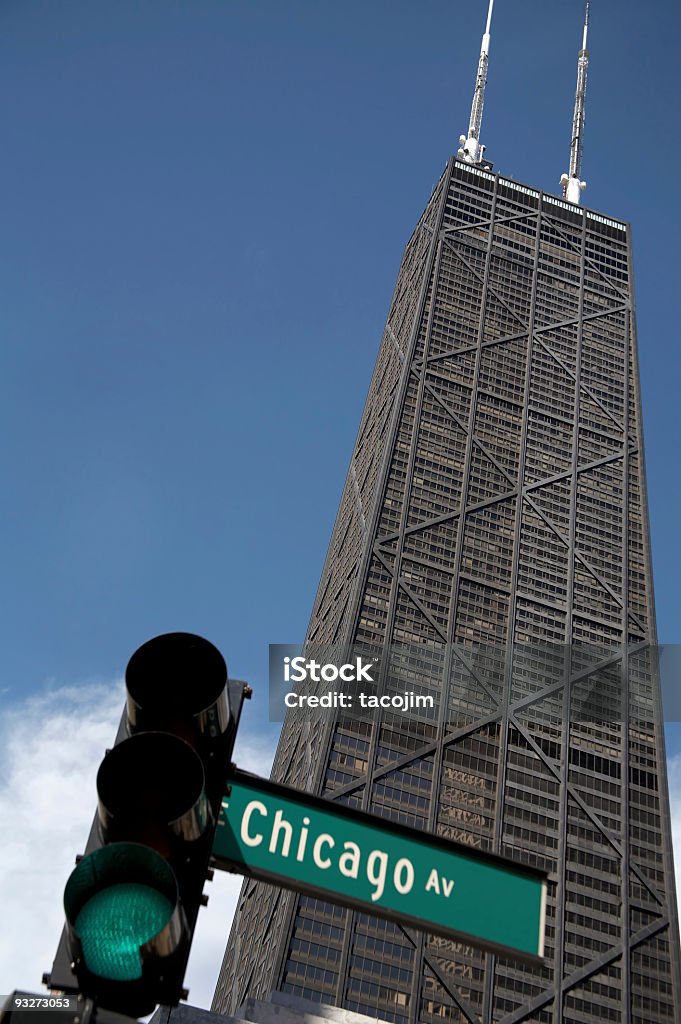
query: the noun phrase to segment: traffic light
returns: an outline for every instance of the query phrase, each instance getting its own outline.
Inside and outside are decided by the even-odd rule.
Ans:
[[[97,774],[98,808],[87,849],[68,880],[64,893],[66,948],[77,991],[103,1008],[136,1017],[150,1013],[157,1004],[176,1005],[183,996],[184,973],[206,878],[212,875],[209,865],[216,824],[230,763],[238,716],[231,707],[226,664],[218,650],[206,640],[189,633],[169,633],[150,640],[135,652],[126,669],[127,705],[116,745],[106,754]],[[49,983],[54,988],[70,989],[56,976],[57,960]],[[245,687],[235,701],[240,709]]]

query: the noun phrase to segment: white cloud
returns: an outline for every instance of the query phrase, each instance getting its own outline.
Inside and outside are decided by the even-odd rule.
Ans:
[[[95,780],[97,767],[107,747],[112,745],[125,698],[121,681],[106,685],[56,688],[4,711],[0,724],[0,820],[3,829],[0,844],[0,903],[3,920],[11,925],[0,930],[0,993],[20,988],[42,993],[41,974],[51,968],[63,921],[62,897],[65,881],[73,868],[75,855],[84,849],[96,802]]]

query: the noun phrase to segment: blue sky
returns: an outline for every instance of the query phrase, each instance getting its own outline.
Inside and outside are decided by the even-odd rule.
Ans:
[[[0,243],[0,357],[2,597],[0,688],[5,724],[55,717],[60,693],[108,693],[135,647],[156,633],[180,628],[204,634],[224,652],[232,675],[249,679],[257,692],[245,715],[242,743],[276,735],[266,721],[267,644],[300,641],[307,623],[402,250],[442,168],[466,129],[486,0],[194,0],[125,0],[94,4],[85,0],[5,0],[0,7],[0,189],[4,198]],[[593,0],[584,169],[587,205],[633,223],[643,400],[659,634],[665,642],[679,642],[679,435],[678,260],[670,254],[681,233],[676,169],[679,165],[680,66],[665,45],[681,36],[681,12],[671,1]],[[505,175],[553,192],[567,167],[582,1],[496,0],[483,134],[488,156]],[[22,750],[4,746],[1,779],[8,803]],[[69,706],[75,744],[91,720],[86,700]],[[94,773],[81,789],[88,819],[94,807]],[[681,737],[672,730],[669,753],[681,753]],[[38,985],[44,957],[32,973]]]

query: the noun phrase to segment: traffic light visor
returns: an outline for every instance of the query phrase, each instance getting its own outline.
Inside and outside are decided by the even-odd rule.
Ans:
[[[231,723],[228,690],[228,676],[225,661],[215,646],[197,635],[177,632],[158,636],[144,644],[133,654],[126,669],[127,709],[129,728],[132,733],[153,729],[174,732],[193,743],[212,743],[223,738]],[[187,722],[193,723],[187,734]]]
[[[167,855],[166,843],[157,844],[168,833],[187,841],[199,839],[205,832],[210,819],[210,812],[204,792],[204,770],[200,758],[188,744],[173,734],[149,732],[137,734],[125,740],[108,752],[100,767],[97,778],[100,823],[103,837],[108,841],[124,841],[144,843]]]

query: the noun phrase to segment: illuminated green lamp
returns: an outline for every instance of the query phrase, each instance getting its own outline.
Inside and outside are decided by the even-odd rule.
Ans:
[[[170,955],[176,951],[183,938],[183,918],[178,907],[178,889],[174,873],[166,861],[152,849],[135,843],[114,843],[96,850],[82,859],[70,876],[64,892],[64,905],[68,924],[77,954],[75,958],[75,974],[86,972],[108,982],[135,982],[142,980],[145,964]]]

